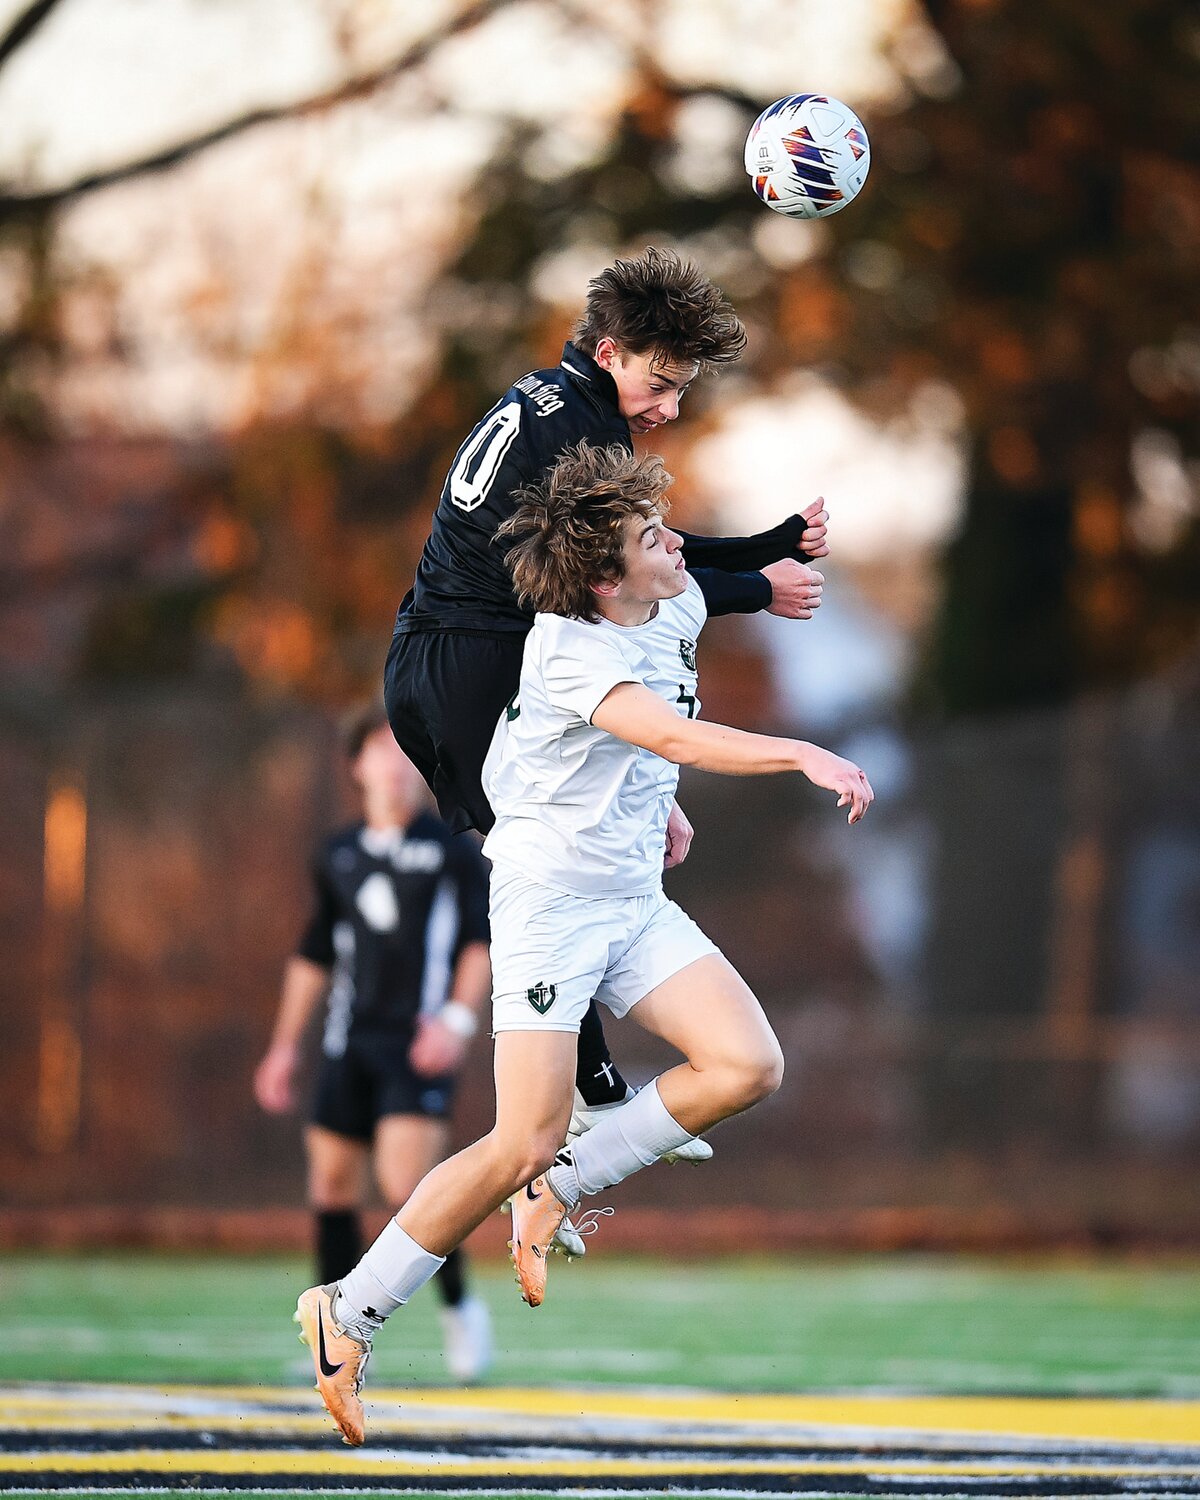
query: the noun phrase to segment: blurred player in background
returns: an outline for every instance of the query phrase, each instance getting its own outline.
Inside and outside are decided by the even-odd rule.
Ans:
[[[451,828],[489,831],[494,817],[481,783],[482,765],[498,718],[517,686],[525,637],[533,624],[532,611],[517,600],[495,531],[512,515],[520,489],[544,478],[564,450],[581,441],[633,450],[633,439],[675,419],[692,380],[738,360],[746,343],[745,330],[725,297],[693,264],[670,251],[649,247],[639,257],[617,260],[590,283],[583,315],[557,366],[524,375],[481,419],[462,444],[445,481],[412,589],[400,606],[385,675],[385,699],[396,738],[424,776]],[[711,615],[764,610],[794,618],[809,618],[820,602],[822,575],[806,564],[826,554],[824,501],[818,500],[769,531],[747,538],[684,537],[685,557]],[[581,1027],[572,1132],[588,1128],[631,1093],[609,1055],[597,1007],[590,1006]],[[666,869],[686,858],[693,829],[673,804],[663,851]],[[704,1142],[692,1141],[673,1154],[680,1159],[702,1160],[712,1153]]]
[[[855,824],[874,796],[864,773],[854,764],[812,743],[745,732],[698,720],[696,641],[708,615],[703,594],[683,564],[682,538],[663,521],[670,478],[659,459],[581,445],[561,458],[545,481],[529,489],[500,535],[521,597],[539,611],[525,642],[519,689],[498,721],[483,773],[496,820],[485,845],[492,869],[496,1122],[489,1134],[433,1169],[348,1277],[303,1293],[296,1308],[326,1405],[351,1445],[364,1441],[361,1379],[375,1334],[494,1206],[514,1192],[512,1249],[524,1298],[534,1307],[543,1300],[548,1252],[562,1218],[585,1196],[615,1185],[709,1127],[769,1096],[783,1077],[782,1051],[756,998],[715,946],[662,890],[662,846],[681,764],[734,776],[798,772],[835,794]],[[557,1150],[571,1113],[579,1025],[594,997],[668,1042],[683,1058],[564,1150]]]
[[[486,866],[473,840],[455,836],[429,810],[421,778],[396,744],[381,704],[358,711],[345,727],[345,750],[362,799],[364,820],[331,836],[321,848],[314,870],[315,908],[295,954],[288,962],[271,1043],[255,1073],[254,1092],[261,1107],[276,1114],[294,1109],[302,1039],[319,1004],[328,1001],[312,1120],[305,1130],[309,1200],[315,1219],[318,1276],[325,1283],[347,1274],[362,1254],[361,1216],[370,1164],[382,1198],[393,1212],[404,1204],[418,1181],[447,1154],[455,1081],[490,989]],[[465,1257],[460,1249],[446,1259],[437,1276],[449,1370],[460,1381],[476,1380],[489,1364],[491,1343],[487,1306],[467,1293]]]

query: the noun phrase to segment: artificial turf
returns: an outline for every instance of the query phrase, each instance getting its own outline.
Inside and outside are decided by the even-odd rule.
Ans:
[[[1194,1265],[1116,1262],[993,1261],[929,1256],[745,1259],[699,1262],[615,1259],[596,1252],[584,1263],[552,1265],[548,1302],[536,1312],[523,1306],[505,1267],[475,1266],[475,1286],[494,1311],[497,1349],[491,1380],[521,1385],[587,1382],[778,1392],[896,1390],[937,1393],[1001,1393],[1200,1397],[1200,1281]],[[312,1376],[289,1316],[311,1272],[300,1259],[104,1253],[95,1255],[0,1255],[0,1336],[10,1380],[303,1384]],[[445,1382],[436,1295],[429,1289],[391,1322],[377,1340],[370,1381],[378,1386]]]

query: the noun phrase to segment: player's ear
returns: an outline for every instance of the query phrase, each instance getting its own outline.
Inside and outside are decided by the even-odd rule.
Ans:
[[[603,336],[597,342],[595,352],[593,357],[598,365],[607,371],[611,370],[618,351],[618,347],[615,341],[609,336]]]
[[[593,593],[602,597],[610,598],[615,594],[620,585],[620,579],[615,580],[604,580],[590,584],[590,588]]]

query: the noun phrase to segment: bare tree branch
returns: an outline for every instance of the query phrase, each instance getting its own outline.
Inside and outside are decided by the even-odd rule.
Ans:
[[[53,10],[60,4],[62,0],[34,0],[13,21],[6,32],[0,39],[0,67],[29,39]]]
[[[466,32],[512,4],[514,0],[474,0],[438,31],[421,39],[383,66],[358,75],[328,91],[285,105],[252,110],[220,125],[141,158],[87,175],[61,187],[28,193],[0,191],[0,221],[55,209],[101,188],[169,169],[213,146],[262,125],[323,114],[343,104],[368,97],[387,84],[420,65],[448,38]],[[45,8],[60,0],[41,0]]]
[[[718,97],[752,114],[757,114],[762,106],[760,101],[735,86],[713,80],[686,83],[670,76],[660,59],[639,35],[631,35],[627,29],[618,25],[602,6],[594,6],[575,0],[558,0],[560,11],[578,29],[599,34],[624,50],[627,60],[640,78],[671,98],[681,100],[699,97]]]

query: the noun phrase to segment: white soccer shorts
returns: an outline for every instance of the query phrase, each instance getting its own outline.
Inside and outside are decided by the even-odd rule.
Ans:
[[[661,891],[639,896],[584,898],[530,882],[518,872],[496,865],[492,873],[490,903],[493,982],[493,1032],[538,1030],[576,1032],[593,996],[619,1018],[647,994],[697,959],[720,952],[694,921]]]

